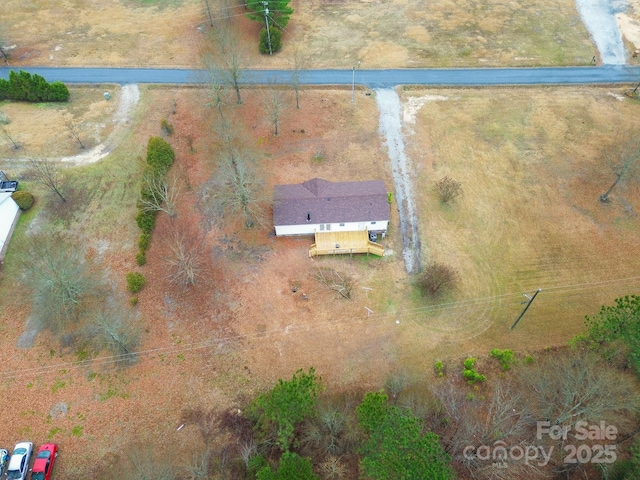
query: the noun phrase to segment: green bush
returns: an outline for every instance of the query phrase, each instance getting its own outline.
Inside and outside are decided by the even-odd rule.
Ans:
[[[512,351],[507,349],[507,350],[494,349],[490,351],[490,356],[500,361],[501,366],[503,371],[509,370],[512,363],[514,359],[514,355]]]
[[[146,264],[146,253],[143,251],[139,251],[136,255],[136,262],[138,266],[142,266]]]
[[[14,200],[21,210],[25,211],[30,209],[33,205],[35,201],[34,196],[30,193],[26,191],[17,191],[12,194],[13,201]]]
[[[270,54],[269,47],[269,36],[270,34],[271,46],[271,52],[275,53],[281,50],[282,46],[282,33],[279,29],[271,27],[268,34],[266,28],[264,28],[260,31],[259,40],[259,49],[260,53],[266,54]]]
[[[136,222],[138,226],[143,232],[143,233],[150,234],[153,230],[155,226],[157,212],[155,211],[146,212],[140,209],[136,217]]]
[[[476,360],[476,358],[470,357],[466,358],[463,363],[464,369],[468,369],[470,370],[474,368]]]
[[[136,293],[141,290],[144,285],[146,281],[144,275],[138,272],[132,273],[131,272],[126,274],[127,287],[128,291],[132,293]]]
[[[138,241],[138,246],[140,250],[140,251],[145,252],[149,247],[151,239],[151,235],[148,233],[141,233],[141,234]]]
[[[443,377],[444,375],[444,364],[441,360],[437,360],[434,365],[435,371],[438,377]]]
[[[48,83],[42,76],[35,74],[31,74],[21,70],[17,72],[13,70],[9,72],[9,80],[0,79],[0,100],[8,99],[19,101],[41,102],[52,101],[67,101],[69,97],[69,90],[63,83],[59,82]]]
[[[478,373],[474,368],[476,359],[472,357],[468,357],[470,358],[465,359],[463,363],[464,368],[462,372],[463,378],[470,384],[478,382],[483,382],[486,380],[486,376]]]
[[[165,140],[159,137],[151,137],[148,142],[147,151],[147,156],[146,160],[148,165],[151,167],[154,174],[165,175],[173,163],[175,156],[173,149]]]
[[[486,380],[486,376],[481,374],[480,374],[474,370],[469,370],[465,369],[464,371],[463,369],[463,377],[467,380],[469,384],[472,384],[478,382],[483,382]]]

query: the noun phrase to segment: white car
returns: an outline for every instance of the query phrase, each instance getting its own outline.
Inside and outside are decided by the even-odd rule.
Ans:
[[[8,452],[6,449],[0,449],[0,478],[1,478],[5,471],[9,457]]]
[[[26,480],[27,474],[29,470],[30,458],[32,454],[33,447],[33,443],[29,442],[21,442],[16,444],[9,461],[7,472],[7,480]]]

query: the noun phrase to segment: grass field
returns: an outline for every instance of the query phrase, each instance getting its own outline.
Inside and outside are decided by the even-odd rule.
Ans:
[[[442,354],[455,344],[455,351],[480,351],[496,347],[527,351],[565,343],[583,327],[584,315],[597,313],[601,304],[610,304],[615,297],[635,291],[639,285],[637,252],[640,242],[637,213],[640,208],[640,187],[634,177],[623,183],[610,203],[604,205],[598,199],[615,179],[601,155],[605,148],[614,149],[618,131],[635,130],[638,103],[624,99],[607,88],[564,89],[529,89],[404,91],[405,101],[422,99],[422,109],[417,113],[410,142],[415,169],[425,259],[448,263],[459,270],[461,283],[449,306],[426,308],[423,315],[414,316],[430,341],[449,340],[434,349]],[[441,205],[432,189],[435,181],[447,175],[463,183],[464,196],[450,205]],[[508,329],[522,309],[523,293],[531,294],[538,288],[543,289],[523,320],[513,332]]]
[[[308,68],[380,68],[403,67],[585,65],[597,54],[571,0],[539,0],[523,3],[493,0],[461,1],[440,0],[347,2],[294,0],[291,4],[295,11],[285,31],[282,51],[275,56],[260,55],[257,50],[259,25],[246,19],[243,2],[222,0],[214,3],[213,18],[229,17],[239,25],[245,40],[244,65],[256,68],[281,68],[290,66],[296,47],[308,55]],[[170,66],[197,67],[208,21],[202,0],[114,0],[91,2],[76,0],[34,1],[6,0],[0,4],[0,23],[6,44],[16,48],[12,51],[13,65]],[[627,28],[631,30],[636,13],[633,9],[627,15]]]
[[[7,117],[10,123],[4,127],[21,147],[16,150],[12,142],[6,138],[0,138],[0,158],[30,158],[36,156],[55,157],[78,154],[83,150],[78,142],[71,134],[69,130],[70,125],[75,125],[76,130],[86,150],[104,141],[114,128],[112,117],[117,106],[119,87],[114,85],[94,87],[70,87],[70,98],[68,102],[61,103],[47,102],[35,105],[26,103],[4,101],[0,102],[0,109]],[[113,101],[107,101],[102,94],[108,90],[113,97]]]

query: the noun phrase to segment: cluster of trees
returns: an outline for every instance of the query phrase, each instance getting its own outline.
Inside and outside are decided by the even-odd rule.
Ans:
[[[30,73],[20,70],[19,72],[9,71],[9,80],[0,79],[0,100],[10,100],[36,102],[51,101],[55,101],[60,102],[68,100],[70,94],[68,88],[63,83],[58,81],[50,83],[45,80],[42,76]]]
[[[591,350],[575,348],[541,353],[535,360],[523,362],[513,358],[510,368],[480,384],[468,385],[459,381],[459,371],[429,381],[395,372],[385,384],[385,390],[328,392],[313,368],[298,371],[288,380],[279,380],[276,385],[248,402],[243,410],[234,409],[220,413],[214,409],[183,411],[183,423],[199,427],[205,450],[190,463],[179,467],[193,479],[228,478],[298,480],[364,478],[373,480],[392,479],[490,479],[582,477],[593,478],[600,473],[606,478],[621,480],[635,479],[640,468],[640,442],[636,438],[640,405],[634,392],[638,390],[637,378],[617,370]],[[567,462],[567,445],[583,446],[583,450],[596,452],[602,443],[611,444],[619,460],[601,463],[586,461]],[[611,425],[616,428],[616,438],[612,440],[579,437],[578,422],[591,426]],[[541,432],[540,424],[567,432],[565,436]],[[162,466],[168,480],[176,478],[176,465]],[[493,361],[482,357],[483,369]],[[228,438],[226,446],[220,447],[219,438]]]
[[[585,343],[590,347],[601,353],[605,358],[616,362],[624,367],[631,366],[640,377],[640,295],[628,295],[614,300],[614,305],[603,306],[598,314],[594,316],[587,316],[585,320],[587,331],[584,335],[579,336],[574,339],[574,343],[578,344]]]

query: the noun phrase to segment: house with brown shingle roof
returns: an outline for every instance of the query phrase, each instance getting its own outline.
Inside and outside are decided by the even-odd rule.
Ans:
[[[274,190],[273,220],[277,236],[298,235],[313,235],[319,232],[343,232],[366,231],[384,236],[387,230],[390,217],[390,209],[385,183],[380,180],[353,182],[332,182],[318,178],[314,178],[300,184],[288,185],[275,185]]]

